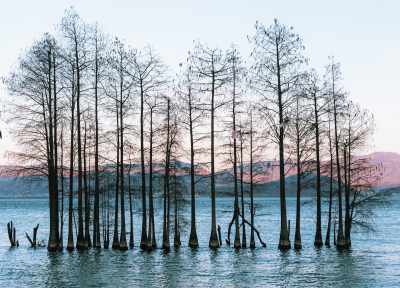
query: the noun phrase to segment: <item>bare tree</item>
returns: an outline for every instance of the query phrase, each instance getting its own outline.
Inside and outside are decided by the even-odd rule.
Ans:
[[[267,28],[262,23],[255,23],[256,34],[250,39],[254,46],[252,53],[254,63],[252,68],[253,74],[250,83],[253,89],[259,93],[264,101],[262,105],[266,120],[272,131],[273,136],[277,141],[279,148],[280,178],[280,199],[281,221],[281,228],[279,244],[279,248],[284,250],[290,248],[290,243],[287,222],[285,184],[285,155],[284,151],[285,135],[285,128],[288,121],[286,114],[286,110],[293,100],[292,94],[293,90],[298,84],[301,74],[298,68],[305,62],[305,58],[301,55],[304,48],[301,38],[294,32],[292,27],[286,27],[275,20],[273,24]]]
[[[336,173],[338,189],[337,194],[338,192],[338,224],[337,239],[336,244],[339,249],[346,248],[346,243],[344,237],[343,225],[342,206],[342,185],[341,176],[340,153],[339,155],[340,149],[339,136],[338,132],[339,128],[339,121],[338,116],[341,103],[343,100],[344,96],[338,87],[341,76],[339,63],[335,63],[332,58],[332,62],[327,66],[326,71],[326,79],[329,93],[332,104],[333,119],[334,129],[334,144],[336,160]]]
[[[175,89],[178,95],[179,103],[181,103],[182,107],[180,115],[180,120],[184,128],[189,131],[190,159],[190,182],[191,204],[191,226],[189,240],[189,247],[194,248],[199,247],[196,226],[196,169],[195,158],[200,150],[196,145],[205,137],[196,135],[196,131],[201,125],[202,116],[199,97],[194,88],[194,77],[189,57],[187,66],[179,77],[180,77]]]
[[[332,120],[332,116],[331,101],[326,101],[326,106],[327,122],[328,126],[327,128],[328,143],[329,163],[325,166],[324,171],[329,170],[325,173],[329,175],[329,192],[328,217],[325,244],[328,247],[330,247],[330,237],[332,221],[332,215],[333,195],[334,189],[333,185],[334,175],[334,156],[333,151],[332,130],[331,126]]]
[[[16,157],[25,163],[25,168],[29,169],[29,162],[32,169],[39,170],[42,174],[47,175],[48,184],[50,215],[50,229],[48,245],[47,247],[49,251],[56,251],[60,248],[58,199],[57,172],[57,153],[55,148],[58,144],[56,125],[57,119],[57,112],[53,109],[57,107],[57,95],[58,91],[55,89],[56,76],[55,71],[55,59],[58,48],[54,39],[50,34],[45,34],[41,39],[33,44],[33,45],[19,61],[19,67],[6,80],[6,84],[12,96],[14,96],[13,102],[13,108],[11,119],[16,125],[16,135],[21,145],[23,152],[15,153]]]
[[[71,113],[70,120],[70,146],[69,161],[70,159],[69,168],[69,184],[68,207],[68,233],[67,250],[70,251],[74,250],[73,224],[73,203],[74,187],[73,183],[74,177],[74,147],[75,115],[75,92],[76,94],[75,85],[75,65],[73,61],[69,63],[71,71],[71,82],[70,86],[71,91],[70,100],[70,109]]]
[[[166,132],[165,151],[165,159],[164,186],[163,209],[163,241],[162,248],[167,251],[170,249],[169,235],[170,229],[170,179],[171,143],[171,102],[170,98],[167,98],[166,117],[166,123],[165,128]]]
[[[125,207],[124,162],[124,134],[125,126],[124,121],[129,111],[129,100],[131,100],[132,87],[131,66],[132,57],[134,52],[128,51],[120,40],[116,39],[110,52],[109,59],[110,72],[109,81],[109,88],[110,92],[107,94],[116,102],[117,118],[117,135],[117,150],[119,154],[117,158],[119,160],[117,164],[117,170],[120,170],[117,174],[117,179],[120,195],[121,221],[121,229],[120,238],[118,241],[118,231],[116,227],[114,227],[116,233],[114,234],[113,247],[122,250],[127,250],[128,246],[126,238],[125,211]],[[118,219],[118,207],[116,207],[116,217]],[[118,192],[115,197],[118,198]],[[116,204],[118,205],[118,200],[116,200]],[[117,219],[115,223],[117,224]]]
[[[164,78],[165,68],[158,57],[150,47],[145,47],[144,49],[137,51],[131,61],[132,71],[129,73],[132,78],[140,96],[140,136],[141,180],[142,214],[142,219],[141,240],[140,245],[141,249],[147,249],[148,245],[147,244],[147,220],[146,195],[145,158],[144,135],[144,111],[145,99],[150,95],[162,89],[166,82]]]
[[[289,150],[293,150],[293,154],[295,155],[295,161],[291,161],[296,170],[296,223],[294,243],[294,249],[302,249],[301,232],[301,194],[303,189],[308,185],[304,178],[310,173],[311,167],[311,157],[314,152],[312,147],[314,124],[312,117],[312,107],[307,103],[306,98],[308,95],[307,87],[304,88],[299,90],[296,96],[296,101],[294,107],[291,107],[290,117],[291,121],[288,125]]]
[[[198,88],[201,92],[208,93],[210,94],[209,103],[204,105],[204,110],[210,113],[210,158],[211,170],[210,174],[211,182],[211,231],[209,243],[209,248],[218,248],[220,245],[217,232],[216,211],[215,166],[215,114],[218,109],[227,103],[220,91],[228,82],[231,76],[230,73],[230,64],[226,55],[220,50],[216,48],[209,48],[197,42],[194,51],[191,55],[191,61],[194,74],[198,76],[197,82]]]
[[[154,159],[153,157],[154,155],[155,145],[155,133],[158,133],[160,129],[155,126],[155,115],[160,109],[161,104],[159,99],[159,95],[146,99],[146,103],[148,107],[149,125],[149,175],[149,191],[148,195],[149,203],[149,219],[147,240],[148,250],[155,249],[157,246],[156,242],[155,229],[155,222],[154,199],[153,193],[154,187],[153,188],[154,177],[153,175],[154,171],[153,163]]]
[[[351,227],[354,220],[354,214],[360,212],[361,205],[357,208],[358,201],[361,199],[366,202],[375,197],[373,188],[380,176],[380,169],[365,159],[353,156],[354,154],[367,148],[368,142],[373,131],[374,121],[372,114],[368,110],[363,110],[357,105],[350,101],[344,108],[344,114],[346,118],[343,136],[343,157],[345,180],[345,224],[344,235],[347,249],[351,246]],[[367,205],[363,207],[369,207]]]
[[[84,89],[83,81],[84,73],[86,73],[90,63],[88,48],[89,37],[88,32],[88,26],[84,23],[76,12],[72,8],[68,10],[67,9],[61,23],[61,30],[66,43],[65,49],[72,52],[71,53],[75,63],[76,99],[77,142],[78,172],[78,231],[76,247],[79,249],[86,249],[88,244],[84,236],[83,209],[83,196],[82,192],[83,188],[82,149],[82,141],[81,132],[82,128],[81,119],[81,99]]]
[[[315,235],[314,246],[319,247],[323,245],[322,237],[321,220],[321,152],[321,142],[320,138],[322,117],[325,113],[327,101],[325,101],[325,97],[323,89],[320,86],[318,76],[313,69],[311,72],[307,74],[305,86],[305,97],[309,99],[313,108],[313,118],[314,118],[312,126],[315,135],[314,139],[315,143],[315,163],[316,179],[315,183],[317,211],[316,209],[316,228]]]
[[[97,23],[92,29],[92,33],[91,42],[94,53],[92,62],[93,76],[94,104],[95,139],[94,164],[94,195],[93,230],[93,245],[96,249],[101,247],[100,218],[100,195],[99,162],[99,105],[101,102],[100,93],[101,83],[105,77],[107,65],[105,54],[106,50],[106,44],[104,35],[100,32]]]

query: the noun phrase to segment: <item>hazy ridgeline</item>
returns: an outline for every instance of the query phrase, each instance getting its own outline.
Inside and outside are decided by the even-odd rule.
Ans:
[[[289,174],[296,176],[296,219],[294,235],[294,247],[301,250],[301,196],[304,189],[313,187],[315,196],[315,247],[330,246],[332,238],[339,249],[350,248],[352,225],[369,226],[372,204],[380,199],[373,187],[380,175],[379,167],[372,166],[368,160],[358,156],[367,146],[373,131],[373,115],[351,101],[341,83],[340,65],[330,57],[323,76],[308,67],[301,38],[292,28],[275,21],[269,27],[257,22],[252,36],[248,37],[252,47],[251,55],[242,55],[234,45],[225,50],[197,43],[190,49],[185,63],[181,63],[179,71],[169,71],[152,47],[134,48],[117,38],[106,35],[95,25],[85,23],[72,8],[65,13],[54,35],[46,33],[22,54],[14,71],[4,80],[9,90],[8,120],[19,144],[17,151],[9,154],[17,162],[16,173],[28,175],[45,175],[48,180],[49,206],[49,228],[48,251],[58,251],[66,245],[67,250],[104,247],[125,250],[139,244],[141,249],[150,250],[160,247],[169,251],[172,239],[174,247],[179,247],[182,241],[195,249],[199,244],[196,226],[196,201],[198,184],[206,179],[210,198],[210,227],[209,248],[217,248],[222,245],[221,228],[228,231],[227,244],[231,244],[230,235],[233,228],[233,245],[236,249],[255,246],[258,240],[263,246],[262,233],[268,228],[256,220],[254,192],[264,180],[268,170],[259,165],[271,151],[279,157],[280,228],[279,248],[285,250],[291,247],[286,205],[285,177]],[[219,227],[216,211],[216,198],[220,189],[216,182],[217,172],[227,168],[231,177],[232,217],[228,227]],[[187,206],[190,210],[190,239],[181,239],[180,228],[185,221],[180,211]],[[328,194],[328,219],[326,232],[321,229],[321,198]],[[134,227],[133,200],[141,204],[141,227]],[[156,243],[155,215],[162,215],[162,243]],[[162,197],[162,212],[155,210],[155,197]],[[133,228],[141,230],[140,239],[133,239]],[[65,223],[69,235],[63,235]],[[249,209],[244,208],[249,200]]]

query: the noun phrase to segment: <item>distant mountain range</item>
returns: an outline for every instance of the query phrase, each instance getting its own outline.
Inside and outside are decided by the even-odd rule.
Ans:
[[[0,197],[47,197],[47,181],[46,177],[33,175],[15,176],[12,167],[1,166],[0,169]],[[391,152],[376,152],[362,157],[369,159],[371,164],[377,165],[381,168],[383,176],[378,184],[379,188],[385,188],[400,187],[400,154]],[[254,190],[256,196],[279,196],[279,166],[277,161],[261,161],[254,164],[254,168],[257,172],[256,183]],[[216,183],[217,195],[227,196],[233,194],[233,176],[232,169],[225,169],[216,172]],[[197,179],[196,189],[198,194],[208,195],[209,191],[209,184],[208,171],[203,168],[196,169]],[[175,164],[178,169],[178,176],[188,190],[190,180],[189,173],[190,166],[188,163],[177,161]],[[287,168],[286,184],[288,196],[294,196],[296,191],[296,178],[295,169]],[[302,195],[314,195],[314,182],[315,176],[311,174],[302,179],[305,185]],[[134,185],[132,186],[137,187],[140,182],[140,166],[136,163],[131,165],[130,170]],[[163,172],[162,164],[154,165],[155,172],[155,181],[159,181]],[[322,188],[323,192],[328,191],[329,176],[322,176]],[[104,169],[112,171],[112,165],[107,165]],[[244,180],[247,181],[248,176],[245,174]],[[245,172],[249,168],[245,166],[244,168]],[[126,166],[126,173],[127,173],[129,166]],[[154,186],[158,189],[156,182]],[[244,185],[246,190],[248,185]]]

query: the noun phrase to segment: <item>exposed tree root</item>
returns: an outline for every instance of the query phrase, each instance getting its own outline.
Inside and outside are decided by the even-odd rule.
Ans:
[[[266,247],[266,244],[262,239],[258,230],[248,221],[240,214],[240,211],[237,215],[235,212],[228,227],[228,236],[226,240],[227,245],[230,245],[230,236],[231,228],[233,224],[233,223],[238,216],[242,217],[243,221],[252,229],[255,231],[259,240],[259,241],[263,247]]]

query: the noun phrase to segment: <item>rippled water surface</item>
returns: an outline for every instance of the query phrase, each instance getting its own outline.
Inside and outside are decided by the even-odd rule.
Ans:
[[[376,209],[376,233],[367,233],[354,232],[352,236],[353,251],[341,254],[334,248],[324,248],[317,250],[313,248],[314,225],[314,205],[310,199],[303,199],[302,214],[302,231],[303,249],[300,253],[293,250],[281,254],[277,249],[277,242],[279,234],[279,199],[271,198],[257,198],[257,212],[256,223],[268,248],[244,249],[237,251],[224,245],[217,251],[210,251],[207,246],[210,229],[209,207],[210,201],[207,197],[198,200],[198,231],[200,248],[196,250],[187,249],[187,227],[182,228],[182,239],[183,247],[166,255],[159,249],[151,253],[142,252],[137,248],[124,252],[108,250],[51,254],[44,248],[30,249],[24,235],[24,231],[31,231],[35,224],[40,223],[38,238],[47,240],[48,214],[48,199],[0,199],[0,287],[173,287],[400,287],[400,197],[393,195],[390,206]],[[232,198],[218,198],[217,203],[217,214],[224,238],[231,215]],[[20,247],[16,249],[9,249],[5,225],[10,218],[16,225]],[[289,197],[288,204],[289,217],[292,221],[291,239],[293,235],[295,199]],[[135,207],[135,240],[139,239],[140,227],[139,207]],[[157,230],[160,230],[161,215],[157,214]],[[161,233],[156,237],[160,244]]]

